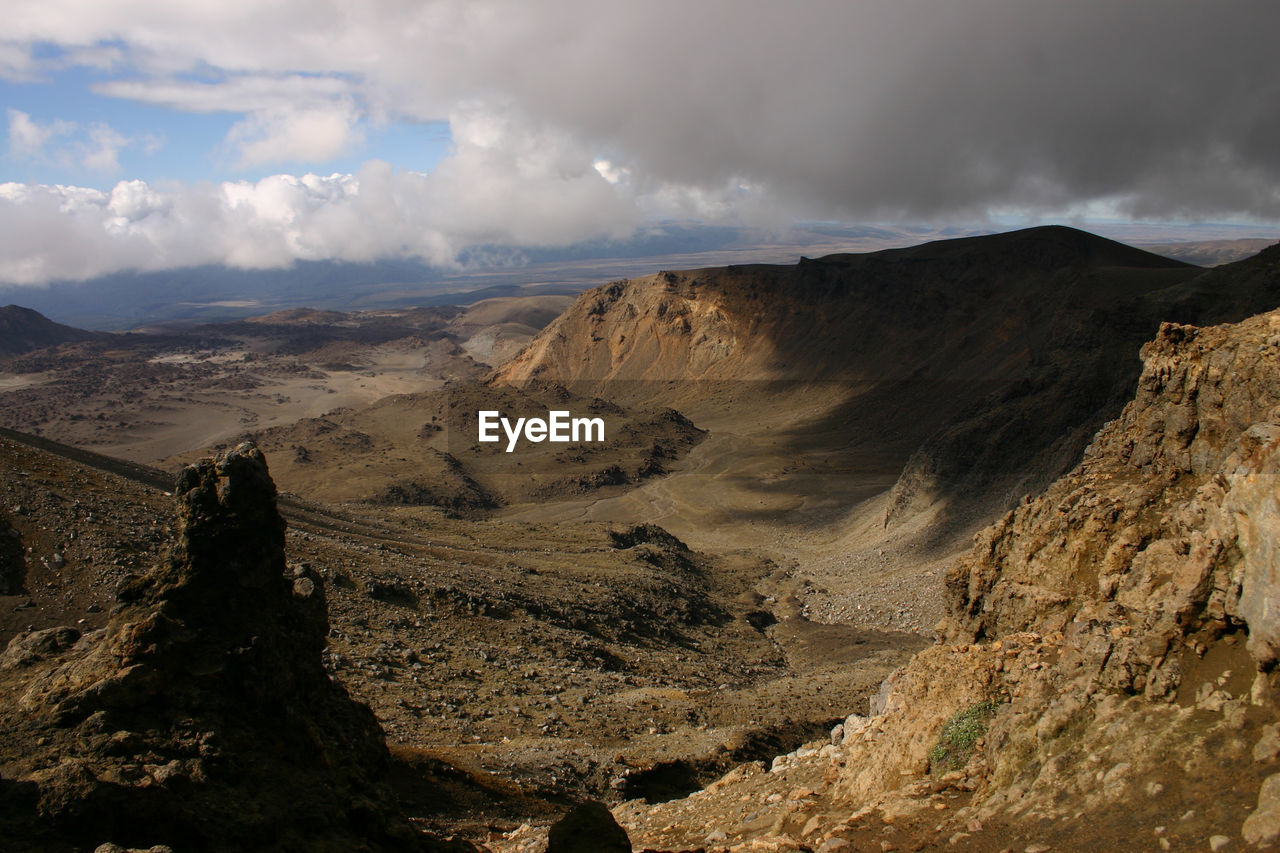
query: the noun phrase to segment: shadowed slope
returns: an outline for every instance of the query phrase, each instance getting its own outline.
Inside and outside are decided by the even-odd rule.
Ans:
[[[100,338],[99,334],[56,323],[36,311],[15,305],[8,305],[0,309],[0,356],[15,355],[56,344]]]

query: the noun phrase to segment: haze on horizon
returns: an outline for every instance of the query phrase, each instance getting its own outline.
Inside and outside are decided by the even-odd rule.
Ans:
[[[781,231],[814,220],[1014,226],[1053,222],[1228,222],[1275,230],[1280,224],[1280,76],[1273,47],[1280,11],[1270,0],[1201,3],[1148,0],[1079,4],[986,0],[746,4],[724,0],[688,2],[407,2],[158,3],[153,0],[21,0],[7,5],[0,43],[0,89],[6,138],[0,154],[0,283],[18,286],[199,265],[278,269],[299,260],[417,259],[446,268],[477,246],[558,247],[589,240],[621,240],[662,221],[739,225]]]

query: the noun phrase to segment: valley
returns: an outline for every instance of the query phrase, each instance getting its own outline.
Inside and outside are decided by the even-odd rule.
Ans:
[[[1277,371],[1273,335],[1280,280],[1276,248],[1207,270],[1067,228],[1038,229],[800,261],[659,272],[568,296],[499,297],[466,306],[345,312],[293,309],[233,322],[123,334],[81,332],[11,311],[0,381],[0,521],[21,548],[5,557],[0,640],[73,624],[78,637],[119,633],[120,597],[200,515],[172,509],[175,473],[205,457],[261,451],[278,492],[289,572],[323,587],[327,609],[324,672],[372,710],[385,734],[399,806],[415,827],[495,851],[539,850],[554,819],[578,799],[606,800],[638,846],[656,850],[1027,849],[1047,837],[1042,822],[1109,812],[1060,756],[1105,755],[1114,791],[1150,788],[1162,773],[1092,726],[1114,720],[1147,747],[1209,738],[1244,756],[1277,718],[1269,670],[1257,663],[1265,615],[1243,603],[1231,571],[1267,574],[1248,560],[1275,535],[1248,471],[1268,476]],[[606,421],[604,443],[491,445],[475,440],[479,410],[543,414],[557,407]],[[1203,768],[1181,796],[1202,812],[1166,837],[1197,842],[1228,831],[1234,839],[1280,749],[1251,768],[1230,812],[1203,807],[1218,776]],[[960,763],[940,770],[930,756],[949,717],[987,701],[991,735]],[[25,696],[94,642],[0,664],[0,687]],[[46,779],[61,757],[15,744],[0,754],[0,777]],[[1215,487],[1234,494],[1241,528],[1201,525]],[[1064,849],[1116,850],[1125,828],[1109,818]],[[1179,818],[1181,805],[1138,807],[1143,833]],[[1171,615],[1159,601],[1170,571],[1183,608]],[[1179,566],[1208,554],[1202,574],[1184,582]],[[110,760],[91,750],[85,758],[103,780]]]
[[[33,329],[13,330],[12,340],[58,341],[57,351],[25,349],[5,364],[0,386],[20,392],[5,399],[6,425],[147,464],[188,450],[230,440],[248,431],[289,424],[336,409],[363,406],[392,395],[438,388],[448,379],[479,377],[488,367],[482,359],[498,358],[519,348],[569,301],[569,297],[533,296],[482,301],[464,309],[422,309],[351,314],[303,309],[286,310],[248,321],[124,334],[83,333],[71,340],[46,321]]]

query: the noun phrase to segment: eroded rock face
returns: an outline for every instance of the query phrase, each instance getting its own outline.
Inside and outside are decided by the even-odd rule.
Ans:
[[[372,713],[329,679],[320,660],[328,628],[322,579],[310,569],[286,572],[283,521],[275,507],[275,490],[262,454],[251,444],[244,445],[183,470],[176,491],[182,534],[166,560],[145,576],[126,580],[117,593],[122,603],[101,637],[50,636],[16,641],[6,659],[19,708],[5,707],[6,725],[27,747],[23,755],[6,754],[2,775],[27,794],[30,811],[7,812],[7,822],[26,826],[29,834],[94,846],[105,841],[144,847],[161,842],[183,850],[305,849],[309,850],[428,849],[401,816],[384,781],[389,759],[382,733]]]
[[[1178,808],[1199,814],[1189,834],[1240,836],[1241,823],[1280,754],[1253,748],[1278,715],[1273,672],[1280,650],[1280,311],[1233,325],[1204,328],[1167,324],[1142,353],[1145,364],[1135,399],[1097,436],[1076,469],[984,531],[947,577],[949,615],[940,626],[940,644],[920,654],[886,683],[877,715],[845,742],[839,794],[856,803],[887,802],[894,790],[930,771],[929,753],[947,719],[980,702],[994,702],[996,711],[963,776],[976,791],[965,820],[1036,820],[1125,813],[1134,826],[1163,814],[1161,793],[1170,777],[1182,778]],[[1245,837],[1260,836],[1261,816],[1248,825]]]
[[[1276,451],[1280,436],[1280,315],[1272,313],[1239,324],[1205,329],[1166,324],[1157,339],[1142,349],[1145,365],[1136,398],[1118,419],[1097,435],[1081,464],[1042,495],[1018,508],[981,535],[975,548],[951,570],[947,580],[951,613],[946,629],[950,638],[970,641],[1022,630],[1061,631],[1076,623],[1105,622],[1123,631],[1110,650],[1107,678],[1116,687],[1162,696],[1177,685],[1176,673],[1163,669],[1175,641],[1200,631],[1210,639],[1244,623],[1250,627],[1250,645],[1260,665],[1271,666],[1277,641],[1276,534]]]

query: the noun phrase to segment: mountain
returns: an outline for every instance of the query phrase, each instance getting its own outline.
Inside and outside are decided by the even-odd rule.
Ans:
[[[833,255],[792,265],[749,265],[661,273],[588,291],[500,374],[504,381],[518,381],[541,376],[559,381],[743,379],[756,380],[864,379],[916,374],[919,366],[954,361],[959,343],[937,335],[948,330],[976,339],[988,330],[1004,330],[989,347],[1011,341],[1019,347],[1060,309],[1086,310],[1131,294],[1168,286],[1195,274],[1194,267],[1068,228],[1048,227],[997,235],[943,241],[858,255]],[[999,363],[1007,348],[983,355],[987,369]],[[934,344],[926,353],[919,350],[926,340]]]
[[[1093,434],[1130,397],[1140,366],[1135,354],[1166,319],[1197,323],[1239,318],[1280,304],[1280,282],[1267,255],[1208,271],[1073,229],[1045,227],[856,255],[834,255],[789,266],[753,265],[664,273],[590,290],[497,373],[496,382],[554,381],[605,397],[675,406],[701,425],[769,439],[770,447],[859,476],[873,459],[878,471],[893,470],[899,481],[880,517],[888,525],[939,501],[1008,503],[1046,484],[1076,458]]]
[[[889,518],[922,499],[988,490],[1007,506],[1026,493],[1039,491],[1077,458],[1098,428],[1117,413],[1133,392],[1139,371],[1138,348],[1167,321],[1194,324],[1235,322],[1280,304],[1280,251],[1280,244],[1245,260],[1199,272],[1167,287],[1125,291],[1116,267],[1094,273],[1105,288],[1092,306],[1060,306],[1049,323],[1038,327],[1027,364],[962,411],[932,432],[907,464],[893,494]]]
[[[53,322],[36,311],[15,305],[8,305],[0,309],[0,356],[19,355],[33,350],[64,343],[90,340],[102,337],[101,335]]]

